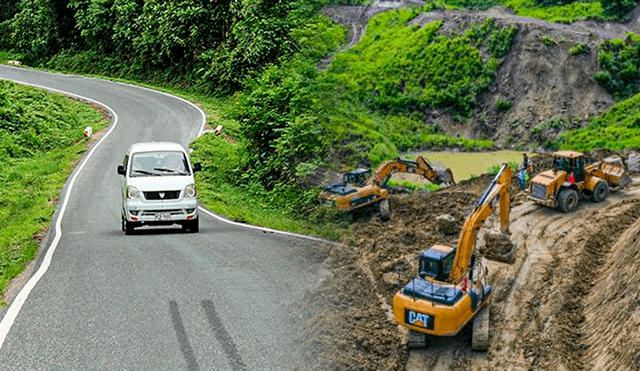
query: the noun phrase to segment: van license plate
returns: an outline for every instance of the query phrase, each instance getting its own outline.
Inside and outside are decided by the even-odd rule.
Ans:
[[[165,212],[161,213],[157,213],[156,216],[156,220],[164,221],[169,220],[170,220],[170,214],[168,213],[164,213]]]

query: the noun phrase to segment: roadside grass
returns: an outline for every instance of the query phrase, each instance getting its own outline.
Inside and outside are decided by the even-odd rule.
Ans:
[[[88,141],[82,135],[83,129],[89,125],[96,131],[103,129],[108,124],[97,111],[87,105],[56,94],[51,94],[29,87],[24,87],[11,83],[0,81],[0,182],[3,186],[0,196],[0,293],[3,293],[8,282],[23,271],[27,263],[36,256],[40,239],[49,226],[63,185],[74,166],[86,150]],[[26,123],[35,124],[25,129]],[[29,135],[23,136],[21,134],[28,131]],[[22,118],[16,119],[16,114]]]
[[[12,51],[0,50],[0,64],[6,64],[11,60],[16,60],[21,61],[23,57],[23,55]]]
[[[298,196],[287,192],[304,193],[303,190],[288,189],[277,192],[268,192],[260,185],[249,180],[248,174],[239,168],[242,147],[223,136],[208,133],[195,140],[191,145],[194,150],[191,156],[193,161],[199,161],[202,166],[202,171],[196,174],[199,196],[199,201],[209,209],[234,221],[297,233],[301,233],[331,239],[338,239],[341,235],[343,226],[338,228],[333,221],[336,215],[332,215],[324,213],[312,213],[312,210],[297,210],[299,203],[290,201]],[[307,195],[317,201],[317,192],[311,192]]]

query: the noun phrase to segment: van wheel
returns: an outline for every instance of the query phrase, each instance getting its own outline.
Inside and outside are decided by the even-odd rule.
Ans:
[[[561,190],[558,199],[558,206],[560,210],[566,213],[572,212],[577,209],[578,201],[578,194],[575,190],[566,188]]]
[[[133,234],[134,230],[134,229],[136,226],[137,225],[132,222],[128,222],[125,218],[123,221],[123,227],[126,235],[130,235]]]
[[[604,200],[605,200],[609,193],[609,188],[608,184],[604,181],[599,181],[594,188],[593,192],[592,199],[595,202],[600,202]]]
[[[199,217],[195,219],[190,221],[185,222],[182,226],[184,231],[187,232],[194,233],[198,233],[199,231]]]

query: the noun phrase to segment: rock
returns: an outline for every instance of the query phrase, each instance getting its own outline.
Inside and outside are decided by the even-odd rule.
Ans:
[[[398,273],[392,272],[387,272],[389,273],[385,273],[382,278],[383,282],[384,282],[390,285],[396,285],[399,281],[399,277]]]
[[[626,166],[628,171],[633,172],[640,172],[640,155],[636,152],[631,152],[628,156]]]
[[[437,230],[445,234],[450,234],[455,233],[456,228],[455,224],[456,220],[453,216],[449,214],[445,214],[437,217],[436,220],[436,224]]]
[[[498,230],[488,230],[484,236],[484,245],[479,249],[480,254],[486,258],[492,260],[507,263],[513,263],[515,259],[515,245],[511,240],[508,235]]]

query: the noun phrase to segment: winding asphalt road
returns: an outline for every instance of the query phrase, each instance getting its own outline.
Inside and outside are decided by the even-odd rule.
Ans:
[[[52,230],[32,277],[9,307],[0,311],[0,370],[305,370],[301,357],[300,324],[306,314],[299,301],[318,286],[323,272],[322,259],[313,249],[320,241],[225,222],[211,214],[201,212],[200,234],[183,234],[179,228],[148,231],[126,236],[120,229],[120,190],[122,179],[115,171],[131,143],[143,141],[176,141],[187,147],[202,129],[203,113],[192,104],[168,95],[128,85],[89,78],[1,66],[0,78],[65,91],[100,102],[113,110],[111,129],[101,141],[95,143],[65,185],[52,225],[60,218],[60,231]]]

